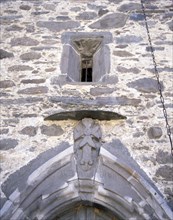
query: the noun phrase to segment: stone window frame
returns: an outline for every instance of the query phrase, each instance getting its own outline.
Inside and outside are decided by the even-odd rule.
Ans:
[[[64,32],[61,37],[61,41],[63,45],[63,49],[61,59],[61,66],[60,64],[61,71],[61,75],[59,75],[59,78],[61,82],[62,83],[86,85],[105,83],[111,83],[110,66],[110,49],[109,44],[113,42],[112,35],[110,32]],[[80,55],[77,51],[74,46],[73,41],[77,39],[82,39],[84,38],[89,39],[102,38],[102,41],[98,49],[95,54],[95,58],[93,60],[94,64],[93,65],[93,81],[91,82],[81,82],[80,77],[80,63],[81,65]],[[73,57],[73,59],[69,58]]]

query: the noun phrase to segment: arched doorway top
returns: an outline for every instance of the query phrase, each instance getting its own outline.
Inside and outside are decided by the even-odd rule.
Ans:
[[[114,155],[109,151],[101,147],[99,154],[96,168],[93,175],[81,176],[77,167],[77,163],[73,146],[71,146],[63,150],[58,154],[47,160],[33,171],[28,177],[21,192],[16,184],[16,190],[9,196],[7,201],[3,207],[1,214],[2,220],[9,219],[14,219],[21,220],[29,218],[32,219],[45,220],[47,219],[54,220],[57,215],[61,216],[66,211],[84,203],[89,203],[94,210],[95,204],[101,207],[103,207],[116,217],[120,219],[150,219],[154,218],[161,219],[171,219],[172,213],[162,198],[154,188],[142,177],[134,170],[123,163]]]

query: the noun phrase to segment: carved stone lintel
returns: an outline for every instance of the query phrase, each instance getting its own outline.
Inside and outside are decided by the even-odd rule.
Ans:
[[[97,161],[97,160],[99,153],[100,146],[101,132],[100,126],[93,121],[92,119],[88,118],[84,118],[76,127],[74,130],[74,148],[75,156],[77,161],[77,165],[84,171],[90,171]]]

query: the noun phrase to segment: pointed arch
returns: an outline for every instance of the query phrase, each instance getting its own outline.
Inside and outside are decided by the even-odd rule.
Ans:
[[[171,219],[172,215],[171,211],[161,196],[137,171],[126,165],[114,155],[101,146],[96,171],[92,177],[79,177],[77,169],[77,165],[74,153],[74,148],[70,146],[44,162],[39,166],[28,176],[23,189],[20,189],[16,184],[16,189],[9,196],[7,201],[1,211],[1,219],[4,220],[11,219],[22,220],[26,219],[43,220],[53,220],[67,212],[80,204],[88,204],[92,207],[103,207],[117,218],[120,219]]]

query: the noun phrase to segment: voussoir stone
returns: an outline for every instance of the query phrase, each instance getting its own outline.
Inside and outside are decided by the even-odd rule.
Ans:
[[[18,94],[43,94],[48,92],[48,87],[42,86],[38,86],[36,87],[32,87],[24,89],[18,91]]]
[[[131,88],[134,88],[141,92],[148,93],[152,92],[154,93],[158,92],[158,86],[157,81],[151,78],[141,78],[143,79],[139,79],[132,82],[127,83],[127,86]],[[163,83],[161,83],[162,88],[163,90]]]
[[[31,136],[35,136],[37,132],[37,128],[33,126],[28,126],[24,128],[18,133],[25,135]]]
[[[151,127],[149,128],[147,133],[149,138],[152,139],[156,139],[161,137],[162,135],[162,129],[159,127]]]
[[[0,142],[0,150],[8,150],[14,148],[18,145],[18,140],[9,138],[5,139],[1,139]]]
[[[15,65],[10,67],[9,66],[8,71],[12,72],[15,71],[19,72],[17,71],[27,71],[32,70],[34,69],[30,66],[26,65]]]
[[[14,57],[13,53],[9,52],[5,51],[7,50],[0,49],[0,59],[9,58]]]
[[[103,16],[97,21],[93,23],[90,25],[89,26],[90,28],[95,29],[105,29],[118,28],[123,27],[126,23],[127,18],[128,16],[122,13],[110,13],[112,14],[107,14]]]
[[[64,30],[70,29],[72,28],[76,28],[80,26],[80,23],[76,21],[71,21],[72,20],[68,21],[59,22],[53,21],[38,21],[36,25],[39,27],[47,28],[49,30],[53,32],[58,32]]]
[[[11,41],[11,45],[14,46],[35,46],[39,44],[39,41],[36,40],[29,37],[23,37],[19,38],[13,38]]]
[[[40,59],[41,58],[41,54],[40,53],[32,52],[27,52],[29,53],[25,53],[20,56],[21,59],[26,61]]]
[[[14,82],[10,80],[2,80],[4,81],[0,81],[0,88],[7,88],[15,86]]]
[[[55,125],[48,126],[44,125],[40,127],[42,135],[43,134],[49,136],[59,136],[63,134],[64,132],[62,128],[61,127],[54,124]]]

